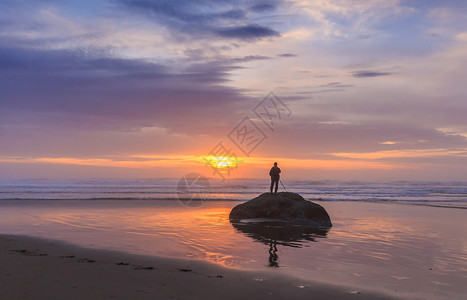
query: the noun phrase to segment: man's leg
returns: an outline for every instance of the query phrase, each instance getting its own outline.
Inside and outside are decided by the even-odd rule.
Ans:
[[[279,179],[276,179],[275,182],[275,194],[277,194],[278,188],[278,183]]]
[[[273,193],[274,179],[271,178],[270,193],[272,194]]]

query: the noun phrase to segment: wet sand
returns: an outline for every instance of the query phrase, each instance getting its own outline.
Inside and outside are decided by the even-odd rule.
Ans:
[[[0,235],[13,237],[10,241],[2,240],[0,267],[0,288],[7,287],[9,298],[16,299],[15,292],[28,293],[28,286],[37,293],[43,285],[54,291],[61,286],[56,282],[64,282],[65,289],[83,299],[86,291],[96,293],[93,297],[104,298],[121,295],[125,298],[160,293],[162,299],[173,297],[186,298],[225,298],[224,293],[217,297],[218,291],[206,291],[212,287],[230,291],[242,290],[242,298],[252,298],[258,296],[281,297],[291,292],[295,299],[317,294],[322,298],[342,298],[366,295],[372,292],[404,299],[463,299],[466,292],[465,281],[467,267],[465,209],[383,203],[335,202],[320,202],[331,216],[333,227],[327,232],[294,231],[289,240],[277,240],[277,251],[271,251],[270,243],[262,238],[267,236],[244,224],[229,223],[228,215],[232,207],[239,203],[230,201],[210,201],[198,208],[185,208],[175,201],[143,201],[21,200],[17,201],[0,201]],[[30,293],[19,298],[28,300]],[[30,236],[38,239],[22,238],[18,236]],[[74,291],[82,286],[84,291]],[[272,261],[276,267],[270,267]],[[339,297],[333,291],[339,291]]]
[[[22,236],[0,235],[0,267],[1,299],[10,299],[260,299],[265,297],[274,299],[394,299],[386,295],[364,290],[357,290],[341,286],[318,283],[278,274],[257,271],[235,270],[200,261],[156,257],[136,255],[120,252],[83,248],[56,241]]]

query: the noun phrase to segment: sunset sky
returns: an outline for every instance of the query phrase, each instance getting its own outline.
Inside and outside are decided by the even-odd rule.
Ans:
[[[192,171],[215,177],[214,169],[206,165],[206,159],[220,141],[235,156],[237,164],[228,173],[224,164],[217,165],[227,178],[264,178],[275,160],[283,170],[283,178],[346,180],[467,180],[467,1],[447,0],[298,1],[154,0],[5,0],[0,2],[0,178],[176,177]],[[248,157],[227,137],[246,116],[265,136]],[[272,91],[289,110],[291,114],[277,121],[272,131],[252,110]]]

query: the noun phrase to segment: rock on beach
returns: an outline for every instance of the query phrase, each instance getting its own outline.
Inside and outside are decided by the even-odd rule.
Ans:
[[[332,227],[331,219],[325,209],[320,205],[304,199],[303,197],[296,193],[286,192],[281,192],[277,194],[264,193],[257,197],[244,203],[235,206],[231,211],[229,217],[230,220],[256,219],[261,219],[265,218],[269,219],[286,221],[291,223],[309,225],[319,227]]]

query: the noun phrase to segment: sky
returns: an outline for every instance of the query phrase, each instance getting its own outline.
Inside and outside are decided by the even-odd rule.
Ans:
[[[408,180],[467,181],[467,17],[467,1],[448,0],[426,1],[374,0],[370,1],[314,0],[302,1],[156,0],[2,0],[0,4],[0,178],[120,178],[179,177],[193,171],[215,178],[266,178],[274,160],[282,169],[282,178],[341,180]]]

